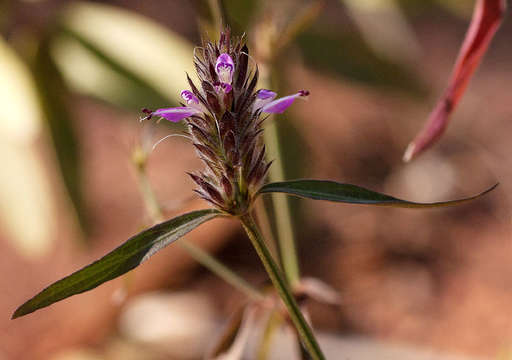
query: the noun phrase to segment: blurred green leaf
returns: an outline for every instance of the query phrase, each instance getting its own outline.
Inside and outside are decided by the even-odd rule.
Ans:
[[[154,254],[173,242],[177,240],[198,226],[205,222],[221,215],[220,211],[213,209],[207,209],[188,213],[154,226],[134,236],[105,256],[91,264],[49,286],[19,307],[12,316],[13,319],[30,313],[66,298],[92,289],[107,281],[117,278],[150,258]]]
[[[50,249],[55,233],[55,213],[56,205],[52,193],[51,183],[41,157],[41,141],[44,137],[42,126],[44,115],[41,109],[35,84],[30,70],[13,49],[0,37],[0,162],[2,166],[0,173],[0,221],[8,240],[12,242],[13,247],[26,257],[35,257],[43,255]]]
[[[465,0],[399,0],[400,5],[411,15],[428,16],[439,16],[439,8],[441,7],[451,12],[458,17],[466,18],[470,18],[475,1]]]
[[[456,200],[428,203],[420,203],[403,200],[387,195],[376,192],[354,185],[322,180],[294,180],[289,181],[270,183],[265,185],[260,189],[259,193],[284,193],[301,197],[313,199],[347,203],[406,208],[428,208],[450,206],[461,204],[478,198],[493,190],[499,184],[496,184],[479,194],[466,198]]]
[[[61,17],[62,37],[57,38],[52,54],[67,80],[77,89],[86,93],[123,106],[134,107],[171,105],[181,101],[180,91],[188,86],[184,72],[194,73],[192,61],[193,46],[185,39],[150,19],[125,9],[98,3],[72,2]]]
[[[421,54],[421,47],[411,26],[402,8],[399,4],[397,0],[341,0],[352,20],[358,28],[362,37],[370,48],[381,57],[388,59],[394,63],[415,64],[420,60]]]
[[[262,1],[252,0],[246,0],[242,1],[238,0],[221,0],[222,5],[223,3],[223,8],[227,17],[227,21],[230,26],[235,34],[239,34],[247,32],[255,15],[257,14]]]
[[[412,95],[420,96],[426,93],[425,87],[418,78],[409,68],[378,57],[374,53],[356,33],[342,33],[341,28],[338,32],[331,30],[317,28],[305,31],[297,37],[297,43],[307,64],[321,71],[333,74],[354,81],[376,86],[400,89]]]
[[[280,33],[276,42],[276,47],[280,48],[284,47],[295,39],[297,35],[301,33],[311,26],[319,16],[325,5],[323,0],[317,0],[304,4],[300,10],[295,13],[281,33]]]
[[[49,43],[47,35],[43,37],[39,44],[36,52],[30,63],[37,88],[42,108],[55,150],[61,173],[71,201],[76,211],[77,217],[82,230],[87,230],[87,222],[81,190],[81,163],[78,142],[68,104],[71,95],[49,53]]]
[[[85,38],[67,28],[62,27],[60,32],[53,45],[53,57],[69,83],[78,91],[105,101],[112,104],[126,109],[139,110],[143,107],[156,108],[177,104],[176,99],[170,99],[155,89],[153,85],[120,64],[103,52],[96,46]],[[83,72],[89,75],[83,78]]]

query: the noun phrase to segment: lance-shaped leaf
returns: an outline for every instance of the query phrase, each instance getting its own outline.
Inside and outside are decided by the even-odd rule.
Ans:
[[[332,181],[316,180],[292,180],[294,181],[277,182],[267,184],[260,189],[259,193],[267,193],[278,192],[318,200],[324,200],[336,202],[382,206],[408,208],[427,208],[449,206],[456,205],[473,200],[493,190],[499,184],[496,184],[479,194],[466,198],[456,200],[428,203],[422,203],[407,201],[373,191],[351,184],[345,184]]]
[[[473,74],[478,66],[502,20],[506,7],[506,0],[477,0],[471,23],[460,51],[448,86],[430,115],[424,127],[416,137],[409,145],[403,157],[404,161],[409,161],[415,156],[429,147],[439,139],[448,125],[449,117],[462,96]]]
[[[100,259],[51,285],[19,307],[12,316],[13,319],[30,313],[66,298],[92,289],[108,281],[120,276],[144,262],[151,256],[168,245],[177,240],[201,224],[223,214],[216,209],[207,209],[188,213],[154,226],[132,237],[120,246]]]
[[[55,150],[56,159],[60,168],[63,181],[76,214],[80,227],[87,233],[87,215],[84,208],[83,195],[80,190],[82,180],[80,151],[73,121],[73,116],[69,105],[70,93],[49,52],[50,41],[52,33],[42,35],[36,51],[30,59],[30,64],[40,100],[42,110]]]

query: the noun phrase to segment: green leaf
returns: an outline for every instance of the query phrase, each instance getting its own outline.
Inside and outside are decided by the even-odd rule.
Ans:
[[[75,90],[107,102],[125,109],[140,110],[141,104],[150,108],[155,108],[179,104],[174,98],[167,96],[155,88],[153,84],[122,64],[114,58],[105,52],[87,38],[69,28],[62,25],[53,40],[52,47],[54,60],[71,88]],[[80,68],[84,69],[91,76],[83,77],[80,73]]]
[[[428,93],[425,86],[411,68],[377,56],[368,46],[359,35],[352,32],[347,32],[343,28],[331,29],[322,24],[316,24],[315,26],[300,34],[297,38],[296,42],[306,64],[311,67],[329,75],[334,75],[346,80],[346,79],[374,87],[405,91],[409,96],[420,97]],[[323,56],[325,49],[329,49],[329,56]],[[350,48],[350,55],[346,52]]]
[[[493,190],[499,184],[496,184],[479,194],[466,198],[456,200],[428,203],[420,203],[403,200],[387,195],[376,192],[351,184],[345,184],[332,181],[316,180],[294,180],[292,181],[278,182],[266,184],[260,189],[259,193],[269,193],[278,192],[318,200],[324,200],[336,202],[382,206],[408,208],[429,208],[458,205],[478,198]]]
[[[188,87],[185,72],[193,76],[194,68],[192,59],[193,45],[186,39],[149,18],[124,8],[90,1],[72,1],[60,15],[59,27],[62,36],[57,36],[52,50],[52,54],[64,77],[74,89],[118,105],[130,107],[133,103],[143,104],[147,107],[159,107],[172,105],[182,100],[180,94],[181,90]],[[130,103],[134,97],[139,99]],[[143,97],[141,101],[139,94]]]
[[[51,33],[42,35],[36,51],[30,59],[30,64],[40,100],[41,106],[52,141],[55,148],[55,153],[61,172],[62,178],[72,204],[75,210],[78,222],[82,230],[87,233],[88,229],[87,216],[84,206],[84,200],[81,191],[81,160],[79,144],[73,122],[73,115],[70,109],[69,100],[71,96],[70,92],[63,80],[61,75],[49,53],[49,44]]]
[[[151,256],[171,243],[177,240],[201,224],[216,217],[221,216],[221,212],[214,209],[207,209],[188,213],[154,226],[132,237],[123,244],[93,263],[60,280],[46,288],[34,297],[23,304],[13,313],[13,319],[30,313],[66,298],[92,289],[129,271],[147,260]]]
[[[52,178],[44,164],[44,156],[40,153],[44,147],[46,138],[43,129],[44,114],[39,103],[37,88],[32,74],[26,64],[15,50],[0,35],[0,163],[2,167],[0,173],[0,221],[3,235],[20,254],[28,258],[35,258],[50,252],[57,228],[56,210],[57,204],[52,192]]]
[[[254,0],[247,0],[243,1],[233,0],[223,0],[221,3],[226,13],[228,23],[232,29],[235,34],[239,34],[243,33],[249,29],[252,22],[253,22],[254,18],[259,12],[262,2]]]

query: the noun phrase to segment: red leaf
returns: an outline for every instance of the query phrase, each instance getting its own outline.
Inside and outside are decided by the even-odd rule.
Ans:
[[[436,105],[423,128],[413,141],[409,145],[403,157],[404,161],[408,161],[435,143],[443,133],[448,123],[450,115],[456,106],[464,92],[473,74],[478,66],[501,22],[506,9],[506,0],[477,0],[470,26],[467,32],[452,73],[450,81],[448,86]]]

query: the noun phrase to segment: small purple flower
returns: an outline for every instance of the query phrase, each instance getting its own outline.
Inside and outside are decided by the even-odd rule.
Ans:
[[[203,104],[200,103],[199,100],[196,95],[192,92],[188,90],[183,90],[181,93],[182,98],[185,100],[188,106],[199,111],[202,113],[208,112],[207,111]]]
[[[188,117],[202,113],[202,111],[192,107],[181,107],[167,108],[159,109],[153,112],[150,116],[159,116],[164,118],[172,122],[178,122]]]
[[[283,97],[276,100],[272,100],[278,95],[270,90],[262,89],[258,91],[257,98],[254,104],[254,110],[261,110],[262,113],[282,113],[290,106],[291,106],[295,99],[302,97],[306,97],[309,95],[309,91],[305,90],[302,90],[295,94]]]
[[[217,59],[215,67],[215,70],[218,76],[221,83],[231,84],[234,70],[234,64],[233,60],[230,55],[226,53],[222,53]]]
[[[278,94],[270,90],[265,89],[261,89],[257,92],[257,96],[255,101],[254,102],[253,107],[253,111],[255,111],[261,108],[269,103],[273,100],[274,100],[277,95]]]
[[[266,89],[255,90],[258,79],[258,72],[255,64],[249,62],[248,50],[241,38],[233,42],[225,32],[218,43],[207,43],[195,52],[194,61],[200,85],[196,86],[192,80],[187,76],[190,88],[181,92],[183,102],[181,107],[164,108],[154,111],[144,110],[145,120],[157,115],[173,122],[184,120],[187,126],[188,136],[199,156],[206,166],[206,170],[190,175],[198,187],[195,191],[204,199],[223,211],[233,214],[244,214],[249,210],[263,182],[271,164],[266,158],[265,148],[262,137],[263,114],[282,113],[298,98],[306,98],[310,93],[304,90],[278,99],[276,92]]]
[[[186,101],[188,105],[199,104],[199,100],[198,99],[191,91],[187,90],[183,90],[181,93],[182,98]]]

